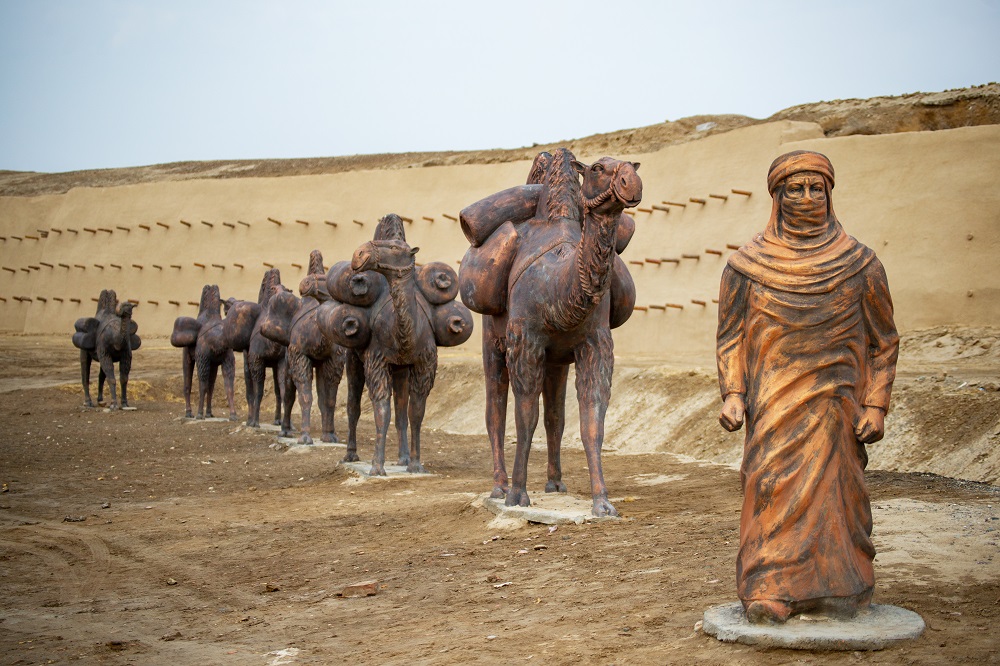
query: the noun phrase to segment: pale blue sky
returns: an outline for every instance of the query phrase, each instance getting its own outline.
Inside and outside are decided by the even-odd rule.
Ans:
[[[186,160],[331,156],[368,153],[515,147],[652,124],[698,114],[737,113],[759,118],[799,103],[965,87],[1000,80],[1000,2],[980,0],[924,1],[722,2],[502,0],[498,2],[338,0],[0,0],[0,169],[55,171],[144,165]]]

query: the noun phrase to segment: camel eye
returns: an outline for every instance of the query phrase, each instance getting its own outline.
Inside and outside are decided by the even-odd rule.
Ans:
[[[603,173],[605,169],[604,168],[600,163],[595,163],[592,168],[595,172],[599,173]]]

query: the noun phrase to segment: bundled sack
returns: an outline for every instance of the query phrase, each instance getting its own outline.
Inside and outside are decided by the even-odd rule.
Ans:
[[[335,264],[328,272],[326,278],[326,287],[330,296],[339,302],[361,307],[369,307],[375,303],[381,295],[388,290],[388,284],[383,275],[373,271],[354,272],[349,261],[342,261]]]
[[[442,347],[458,346],[469,339],[473,331],[473,319],[470,310],[461,303],[453,300],[441,305],[435,306],[430,306],[431,311],[429,317],[437,346]]]
[[[459,289],[462,301],[471,311],[486,315],[498,315],[507,311],[508,283],[510,272],[518,250],[518,233],[512,222],[508,221],[499,227],[482,245],[470,247],[462,261],[458,276]]]
[[[170,340],[171,345],[177,347],[186,347],[195,345],[196,343],[201,324],[197,319],[191,317],[183,316],[176,318],[171,335]]]
[[[73,345],[80,349],[91,351],[95,350],[96,346],[96,336],[99,325],[99,320],[93,317],[79,318],[74,324],[75,332],[72,337]]]
[[[634,309],[636,298],[636,293],[634,281],[625,263],[619,256],[615,255],[613,259],[612,272],[610,283],[610,328],[614,329],[624,324],[630,317]]]
[[[237,352],[244,352],[249,349],[251,336],[257,319],[261,313],[261,308],[257,303],[248,301],[233,301],[223,321],[224,336],[233,350]]]
[[[454,300],[459,293],[458,276],[454,269],[444,262],[433,262],[421,267],[416,274],[416,283],[422,294],[431,305],[440,305]]]
[[[371,329],[369,321],[369,313],[367,309],[350,304],[331,301],[321,305],[317,314],[317,319],[322,331],[340,346],[355,349],[363,349],[367,347],[371,339]]]

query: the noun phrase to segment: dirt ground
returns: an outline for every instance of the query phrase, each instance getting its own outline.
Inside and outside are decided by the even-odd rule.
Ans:
[[[452,664],[514,662],[549,664],[885,664],[1000,663],[1000,487],[925,473],[869,470],[868,477],[875,515],[877,601],[918,611],[928,630],[915,641],[874,653],[816,653],[723,644],[695,629],[707,607],[735,600],[734,572],[740,503],[739,475],[732,465],[701,462],[662,447],[626,455],[629,430],[610,426],[605,476],[622,519],[570,526],[500,529],[473,501],[491,487],[491,462],[484,436],[449,434],[437,417],[427,419],[423,460],[435,477],[363,481],[338,464],[344,449],[320,446],[303,453],[272,450],[273,435],[234,423],[184,421],[178,351],[158,339],[147,340],[137,354],[131,390],[135,412],[83,408],[76,353],[66,337],[0,335],[0,534],[0,664]],[[960,401],[970,418],[986,424],[985,444],[995,447],[999,432],[995,366],[956,358],[974,347],[958,345],[951,355],[938,338],[904,342],[904,349],[931,349],[897,385],[906,402],[937,394]],[[445,359],[432,400],[456,402],[472,391],[461,381],[465,360]],[[587,496],[588,483],[583,452],[571,446],[563,454],[565,479],[572,495]],[[544,453],[532,456],[528,492],[540,493],[544,485]],[[377,596],[339,598],[346,585],[379,580]],[[361,425],[361,456],[370,456],[373,428],[367,411]],[[616,384],[613,400],[635,400],[626,381]],[[960,395],[975,380],[981,403]],[[346,434],[342,404],[338,408],[337,433]],[[705,373],[690,372],[691,381],[702,386]],[[225,414],[220,389],[215,412]]]

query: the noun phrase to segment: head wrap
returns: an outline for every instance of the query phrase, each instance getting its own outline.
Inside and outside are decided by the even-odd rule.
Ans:
[[[827,156],[811,151],[794,151],[778,157],[770,166],[767,179],[768,190],[773,198],[771,216],[763,233],[757,235],[730,257],[728,264],[735,270],[749,278],[771,288],[783,291],[812,294],[829,292],[860,271],[875,257],[874,252],[846,233],[834,213],[832,199],[835,172]],[[804,172],[820,173],[827,182],[827,227],[821,234],[804,237],[787,228],[780,206],[781,186],[789,176]]]

